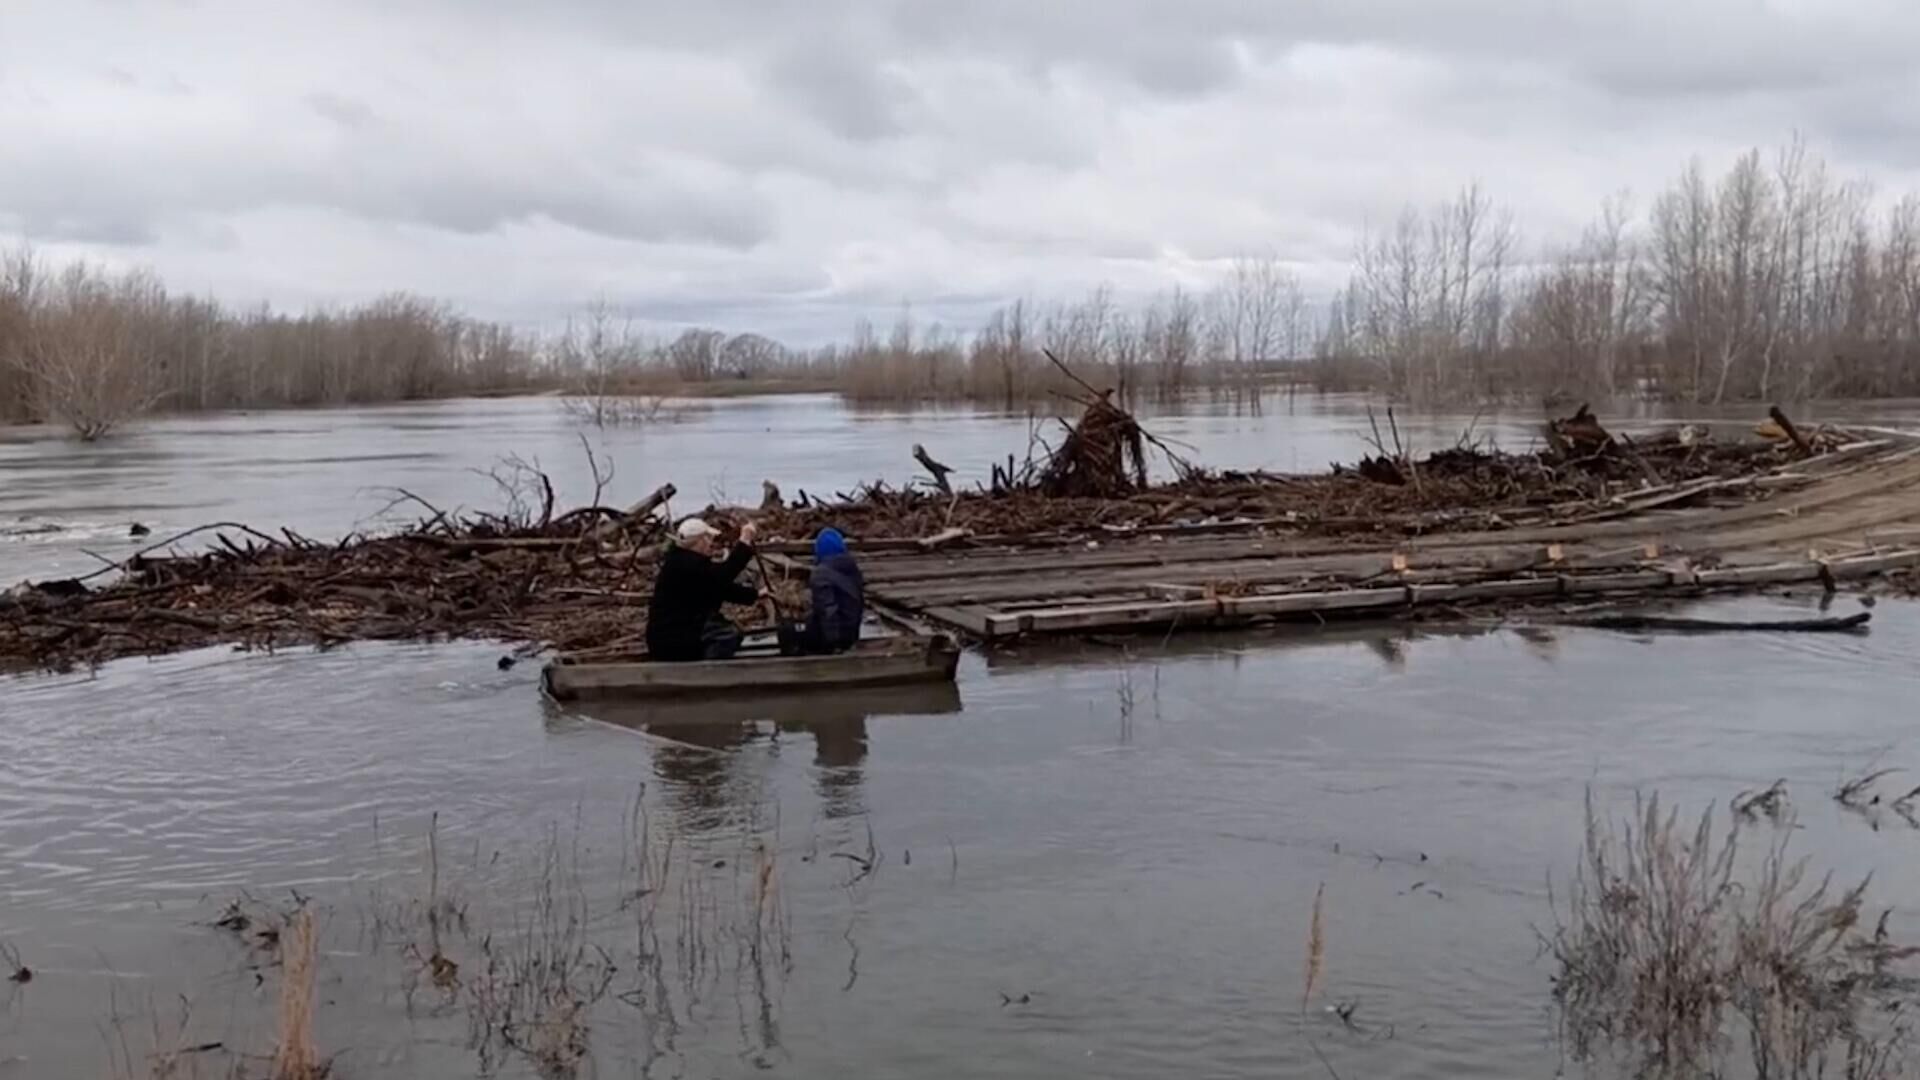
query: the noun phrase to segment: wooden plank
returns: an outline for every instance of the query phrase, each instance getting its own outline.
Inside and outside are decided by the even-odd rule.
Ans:
[[[1887,553],[1830,560],[1827,565],[1835,577],[1846,578],[1868,576],[1893,570],[1920,567],[1920,549],[1907,549]]]
[[[1656,590],[1673,585],[1673,576],[1665,571],[1643,571],[1632,573],[1597,575],[1568,575],[1561,578],[1562,590],[1569,594],[1584,594],[1614,592],[1628,592]]]
[[[1558,595],[1561,588],[1560,578],[1552,577],[1539,578],[1524,578],[1453,586],[1450,594],[1443,598],[1449,602],[1530,599]],[[1416,598],[1432,586],[1417,587]]]
[[[1703,570],[1697,573],[1696,580],[1701,586],[1714,588],[1792,583],[1818,579],[1821,575],[1821,568],[1818,562],[1797,562]]]
[[[911,585],[885,584],[871,587],[875,593],[915,607],[969,603],[997,604],[1073,595],[1131,593],[1185,589],[1203,590],[1219,585],[1246,586],[1377,579],[1385,572],[1379,559],[1340,571],[1293,563],[1249,564],[1234,573],[1222,573],[1210,567],[1160,566],[1116,573],[997,575],[975,580],[952,580]]]
[[[907,583],[872,584],[874,592],[917,607],[962,603],[1001,604],[1068,595],[1128,593],[1219,585],[1252,586],[1398,582],[1510,573],[1541,565],[1540,549],[1523,546],[1498,546],[1438,555],[1412,556],[1409,571],[1394,571],[1392,552],[1299,559],[1281,557],[1225,563],[1214,561],[1187,563],[1169,561],[1146,567],[1015,574],[985,572],[979,577],[955,577]],[[1640,546],[1587,556],[1573,548],[1566,551],[1571,566],[1634,565],[1641,561]]]
[[[1205,597],[1210,587],[1206,585],[1172,582],[1147,582],[1140,586],[1141,590],[1165,599],[1193,599]]]
[[[1221,600],[1229,614],[1271,616],[1295,614],[1328,613],[1402,606],[1409,602],[1410,592],[1406,586],[1239,597]]]
[[[1289,592],[1208,598],[1157,599],[1120,603],[1089,603],[1010,612],[973,607],[960,609],[973,632],[990,639],[1025,633],[1061,633],[1212,622],[1227,619],[1378,611],[1427,603],[1537,599],[1558,595],[1621,593],[1653,593],[1675,588],[1740,586],[1795,582],[1820,578],[1823,563],[1805,561],[1695,572],[1683,569],[1654,569],[1608,574],[1562,573],[1557,575],[1460,584],[1440,583],[1327,591]],[[1831,561],[1824,566],[1836,576],[1857,576],[1920,565],[1920,551],[1906,551]]]
[[[1190,600],[1186,601],[1156,601],[1044,609],[1011,615],[1000,615],[990,620],[990,637],[1001,637],[1023,632],[1054,633],[1102,629],[1117,629],[1191,621],[1210,622],[1220,615],[1223,602],[1216,600]]]
[[[987,618],[993,613],[988,609],[972,606],[933,606],[917,609],[921,616],[981,638],[992,637]]]
[[[1582,571],[1644,564],[1646,545],[1591,552],[1566,547],[1561,563],[1550,562],[1544,547],[1504,546],[1449,553],[1453,558],[1440,558],[1431,553],[1409,559],[1410,569],[1395,571],[1396,556],[1390,553],[1299,560],[1278,558],[1269,561],[1179,563],[1097,572],[1062,574],[997,575],[981,580],[957,578],[875,587],[876,593],[916,607],[964,603],[1003,606],[1061,600],[1070,597],[1146,594],[1166,599],[1190,599],[1218,586],[1252,587],[1290,585],[1300,589],[1414,583],[1465,583],[1546,566]]]
[[[926,558],[895,558],[864,561],[863,572],[873,585],[962,576],[1082,571],[1209,561],[1227,562],[1248,559],[1283,557],[1293,554],[1283,538],[1268,537],[1255,539],[1241,538],[1230,541],[1151,542],[1133,541],[1116,542],[1089,549],[1084,547],[1050,551],[986,551],[954,552]],[[1351,554],[1351,549],[1342,547],[1326,554]]]
[[[905,610],[870,596],[866,598],[866,609],[880,622],[906,631],[911,634],[927,636],[937,632],[938,628]]]

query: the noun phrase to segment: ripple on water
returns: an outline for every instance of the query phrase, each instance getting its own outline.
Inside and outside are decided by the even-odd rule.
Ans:
[[[208,651],[156,662],[111,665],[94,678],[24,679],[8,685],[9,754],[0,763],[0,888],[28,888],[49,877],[58,879],[61,904],[78,909],[119,903],[131,892],[203,892],[256,880],[330,877],[329,865],[353,862],[352,845],[364,841],[381,812],[403,821],[456,797],[462,775],[500,771],[538,732],[488,732],[482,724],[462,725],[459,697],[426,687],[395,688],[358,649],[230,659]],[[388,649],[387,662],[434,658],[433,650]]]

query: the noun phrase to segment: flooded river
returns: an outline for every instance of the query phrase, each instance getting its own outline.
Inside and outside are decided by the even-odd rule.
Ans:
[[[1827,793],[1874,762],[1920,772],[1920,744],[1904,706],[1920,688],[1920,606],[1884,600],[1867,636],[1640,637],[1595,631],[1451,633],[1351,629],[1028,648],[964,661],[957,689],[689,712],[562,708],[541,700],[530,664],[501,671],[488,645],[386,645],[251,656],[212,651],[0,683],[0,934],[34,976],[0,988],[0,1078],[149,1076],[153,1053],[187,1049],[205,1077],[274,1047],[275,952],[214,924],[234,900],[255,913],[305,900],[321,928],[315,1040],[343,1077],[538,1076],[540,1055],[511,1047],[483,1060],[490,1011],[474,1006],[527,928],[577,961],[565,985],[588,1003],[574,1020],[581,1076],[1325,1077],[1414,1077],[1551,1076],[1562,1067],[1535,930],[1549,924],[1548,883],[1571,872],[1587,793],[1615,813],[1650,791],[1692,811],[1784,776],[1800,819],[1794,848],[1844,876],[1871,871],[1897,934],[1915,936],[1920,833],[1893,813],[1847,813]],[[163,531],[227,517],[333,536],[371,520],[395,485],[442,504],[490,505],[489,481],[469,471],[508,451],[542,460],[567,494],[588,488],[576,434],[551,401],[510,401],[168,421],[94,448],[23,430],[0,436],[0,579],[72,572],[124,551],[129,520]],[[674,426],[607,434],[621,501],[670,478],[699,505],[714,491],[756,502],[761,478],[818,493],[904,472],[912,441],[972,473],[1027,441],[1026,420],[966,414],[857,414],[805,398],[721,403]],[[1189,413],[1155,423],[1210,464],[1310,469],[1361,451],[1367,422],[1349,403],[1302,403],[1299,411]],[[1313,896],[1324,885],[1324,963],[1311,1002],[1302,1003]],[[439,952],[460,965],[451,990],[434,985],[427,896],[440,900]],[[1401,422],[1423,446],[1455,440],[1466,416]],[[1720,601],[1722,613],[1799,609],[1810,597]],[[1525,445],[1527,422],[1480,419],[1503,444]],[[522,1044],[555,1015],[522,999]]]

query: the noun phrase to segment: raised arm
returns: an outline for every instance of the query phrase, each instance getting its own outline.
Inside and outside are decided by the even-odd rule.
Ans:
[[[750,523],[742,528],[740,539],[733,546],[725,560],[716,566],[714,572],[724,599],[728,602],[738,604],[753,604],[759,599],[758,591],[752,586],[740,583],[736,580],[754,558],[755,552],[751,544],[756,534],[754,526]]]

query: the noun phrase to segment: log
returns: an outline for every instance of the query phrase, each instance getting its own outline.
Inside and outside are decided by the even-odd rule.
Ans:
[[[945,547],[972,536],[972,530],[959,527],[948,527],[934,534],[917,539],[917,544],[921,549],[930,551]]]
[[[677,489],[671,482],[662,485],[651,494],[628,509],[626,513],[629,520],[648,516],[656,509],[663,505],[677,494]]]
[[[1860,612],[1850,616],[1776,620],[1719,620],[1632,614],[1607,615],[1554,620],[1555,625],[1626,631],[1722,632],[1850,632],[1865,629],[1871,618],[1870,612]]]
[[[662,485],[646,498],[628,508],[623,518],[618,520],[610,519],[602,523],[589,535],[597,537],[617,532],[633,522],[647,517],[677,494],[677,489],[672,483]]]
[[[1802,456],[1811,456],[1815,450],[1807,438],[1777,404],[1770,406],[1769,417],[1785,434]]]
[[[921,444],[915,443],[912,447],[912,456],[920,464],[927,469],[934,483],[942,495],[951,496],[953,492],[947,477],[954,469],[933,459]]]

